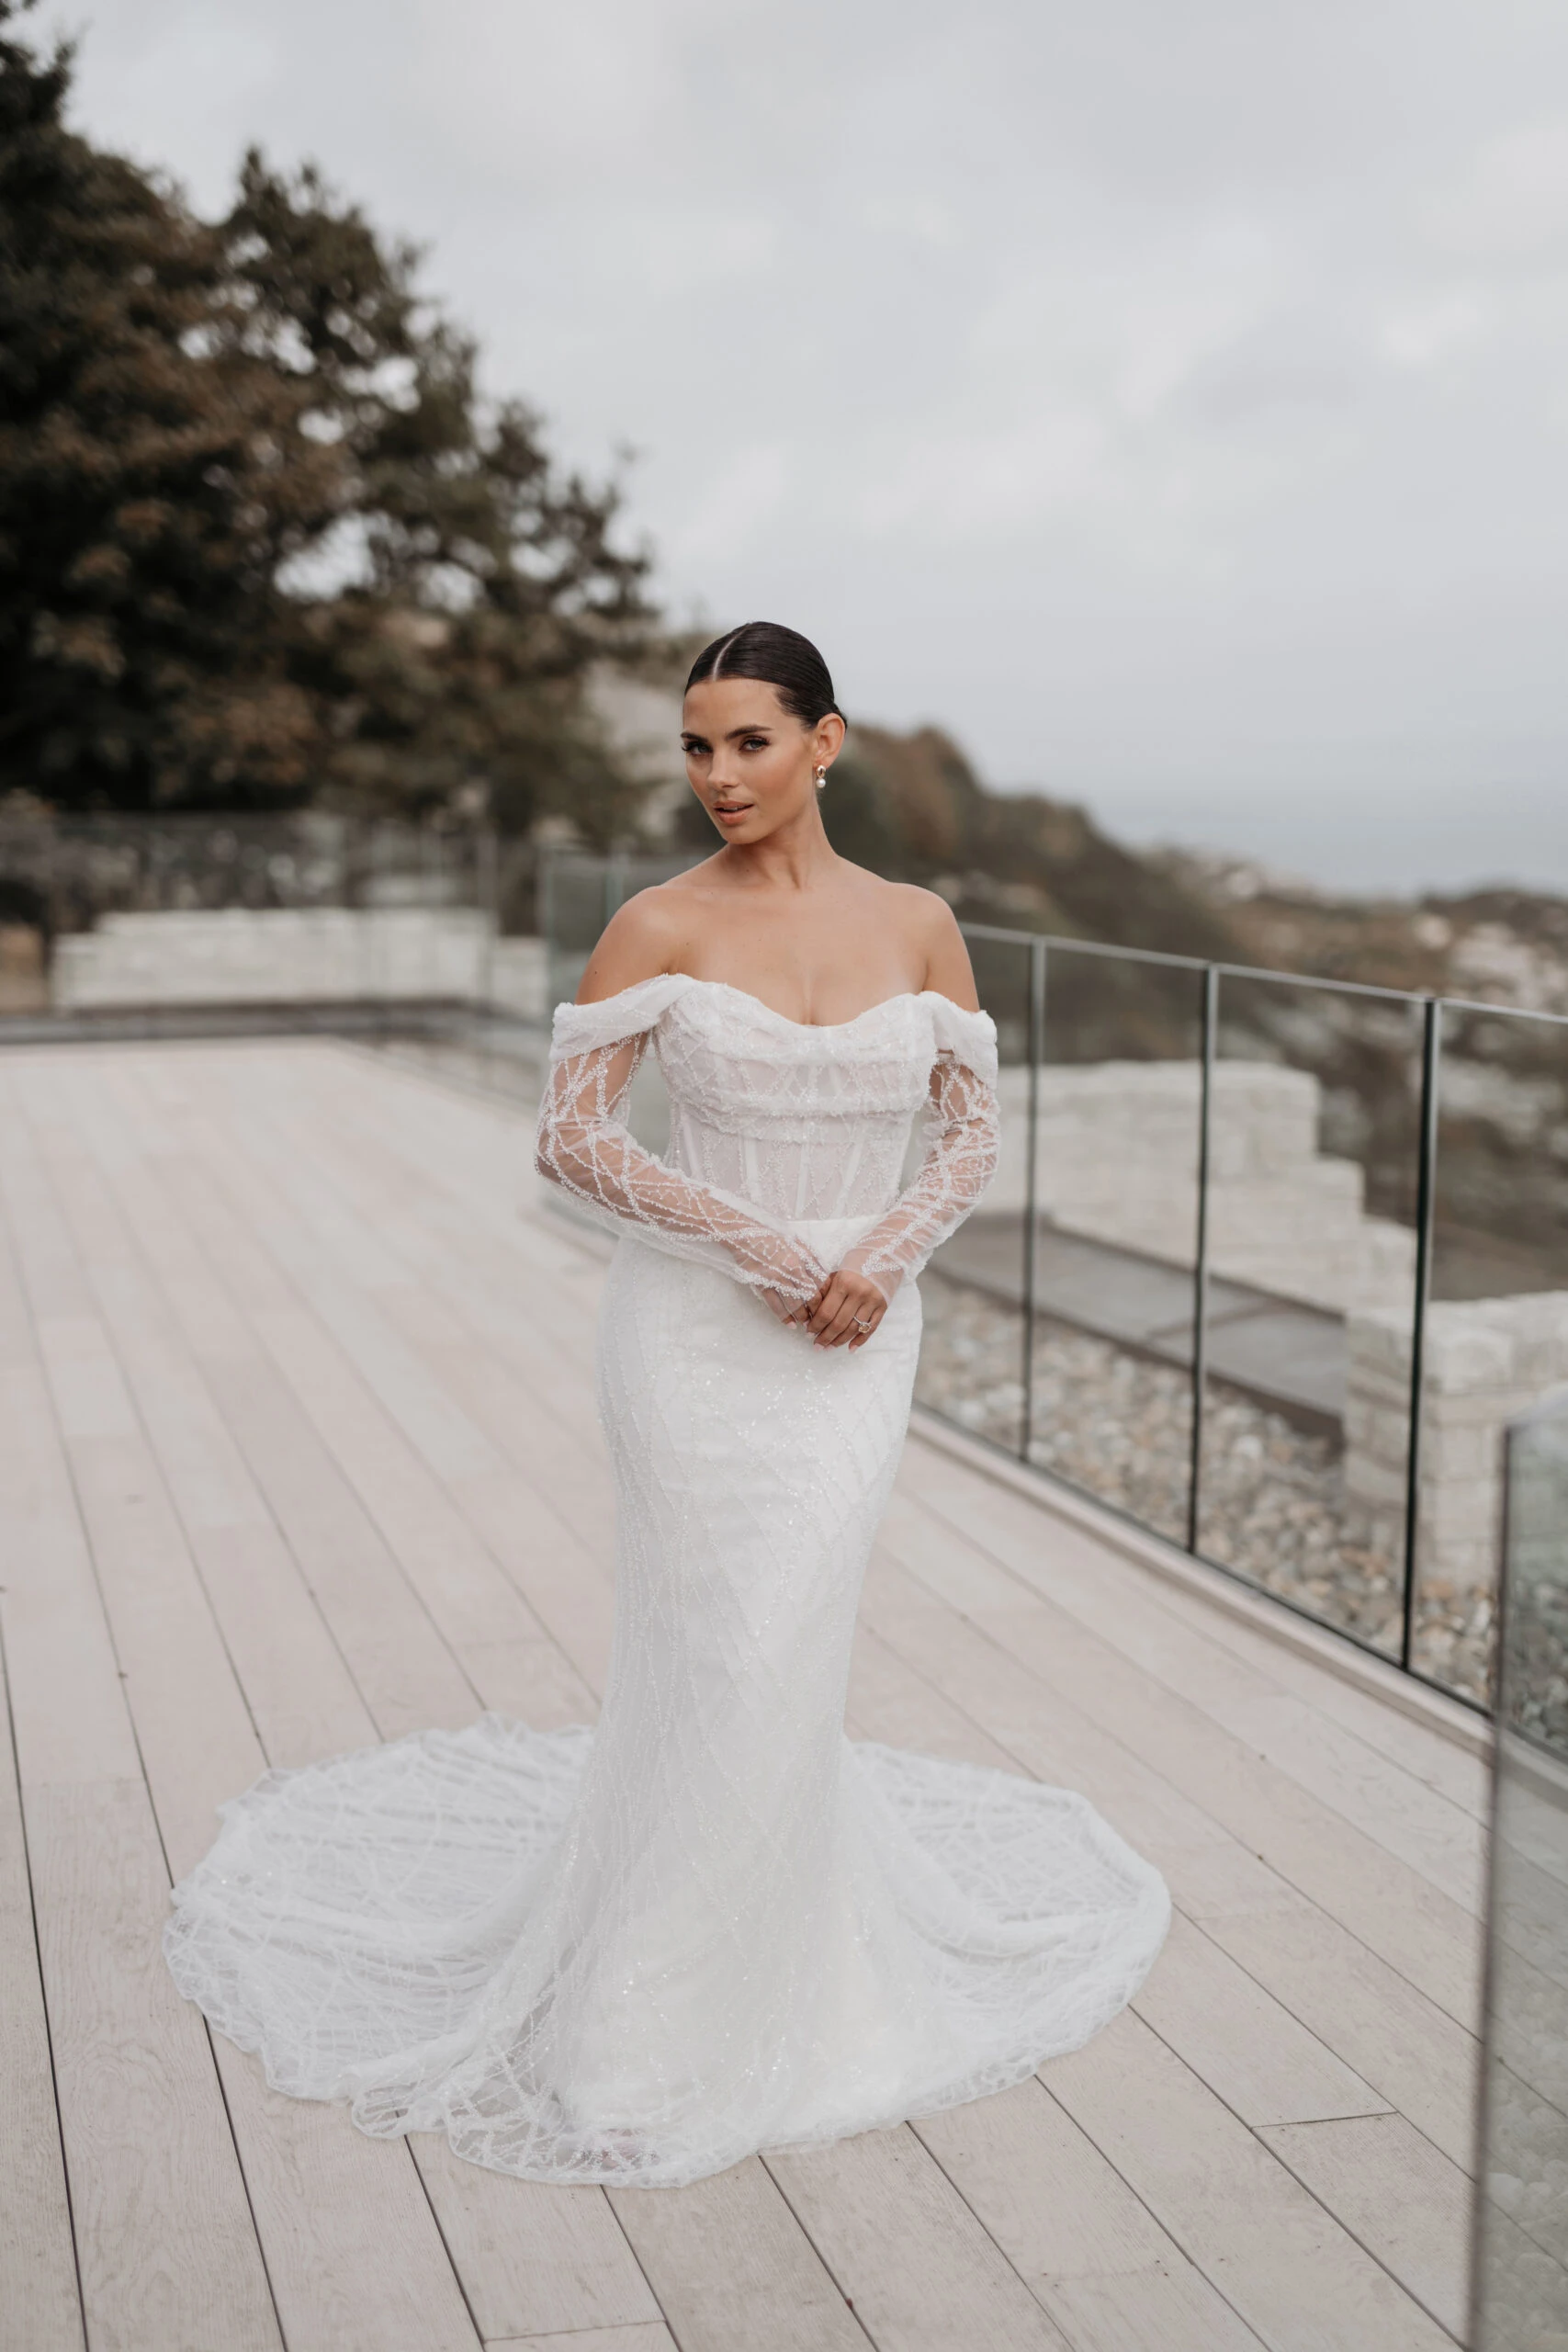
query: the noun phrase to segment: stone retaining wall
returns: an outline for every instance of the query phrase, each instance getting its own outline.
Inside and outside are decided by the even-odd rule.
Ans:
[[[1337,1312],[1374,1306],[1409,1309],[1414,1278],[1415,1234],[1365,1212],[1362,1171],[1356,1163],[1318,1151],[1321,1088],[1312,1074],[1271,1064],[1232,1061],[1215,1067],[1211,1139],[1210,1256],[1214,1272],[1292,1300]],[[1036,1184],[1041,1209],[1060,1227],[1183,1266],[1192,1263],[1196,1227],[1200,1069],[1196,1062],[1112,1063],[1047,1068],[1041,1071]],[[1004,1126],[1001,1165],[987,1201],[987,1209],[1022,1208],[1025,1196],[1028,1071],[1011,1067],[1001,1073]]]
[[[467,908],[380,907],[193,910],[110,913],[91,932],[62,936],[56,943],[51,976],[51,1001],[61,1011],[168,1004],[276,1003],[436,998],[493,1002],[533,1021],[547,1017],[545,943],[532,938],[497,939],[485,914]]]
[[[1568,1291],[1471,1302],[1437,1302],[1427,1309],[1425,1347],[1425,1408],[1418,1511],[1420,1577],[1427,1589],[1487,1589],[1495,1581],[1501,1508],[1504,1431],[1507,1422],[1568,1378]],[[1348,1503],[1370,1543],[1386,1548],[1402,1538],[1405,1494],[1412,1337],[1408,1316],[1377,1312],[1351,1313],[1347,1325],[1346,1485]]]

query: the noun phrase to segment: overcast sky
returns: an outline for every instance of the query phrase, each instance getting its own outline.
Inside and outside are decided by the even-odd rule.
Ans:
[[[83,33],[76,118],[97,137],[174,169],[203,208],[223,203],[246,141],[285,164],[312,156],[378,220],[428,244],[427,282],[482,339],[488,384],[539,404],[563,455],[602,470],[628,445],[630,524],[657,548],[661,590],[679,616],[787,619],[821,643],[852,716],[950,726],[991,779],[1084,799],[1114,831],[1244,849],[1348,888],[1514,878],[1568,884],[1568,8],[1557,0],[53,0],[34,22]]]

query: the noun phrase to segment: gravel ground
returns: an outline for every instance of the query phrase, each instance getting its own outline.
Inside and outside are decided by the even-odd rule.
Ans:
[[[1568,1761],[1568,1592],[1559,1581],[1529,1579],[1512,1604],[1506,1687],[1508,1722]]]
[[[1308,1432],[1218,1381],[1211,1383],[1205,1421],[1201,1551],[1390,1655],[1397,1655],[1400,1634],[1400,1565],[1351,1540],[1344,1502],[1341,1447],[1327,1435]],[[1034,1344],[1034,1434],[1029,1458],[1178,1542],[1185,1541],[1191,1400],[1187,1374],[1093,1336],[1041,1319]],[[1019,1314],[977,1291],[930,1273],[921,1281],[926,1331],[916,1396],[965,1430],[1017,1451],[1022,1400]],[[1434,1581],[1417,1594],[1414,1660],[1424,1673],[1472,1699],[1488,1696],[1493,1612],[1490,1596],[1459,1595]]]

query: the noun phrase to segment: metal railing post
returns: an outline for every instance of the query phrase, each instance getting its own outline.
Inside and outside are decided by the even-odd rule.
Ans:
[[[1424,1006],[1415,1269],[1405,1509],[1404,1578],[1400,1663],[1408,1671],[1412,1659],[1418,1544],[1422,1435],[1424,1410],[1426,1324],[1430,1295],[1441,1029],[1441,1002],[1427,997]]]
[[[1019,1452],[1021,1460],[1029,1462],[1033,1425],[1033,1374],[1036,1298],[1038,1125],[1040,1102],[1040,1070],[1044,1046],[1046,948],[1043,939],[1031,940],[1027,1031],[1029,1063],[1027,1096],[1024,1249],[1022,1276],[1022,1400]]]
[[[487,1010],[495,1008],[495,963],[499,936],[499,846],[495,829],[487,825],[480,829],[474,845],[476,866],[476,898],[482,919],[480,978],[481,999]]]
[[[1199,1551],[1208,1323],[1209,1204],[1213,1095],[1220,973],[1217,966],[1204,967],[1201,998],[1201,1016],[1190,1406],[1191,1416],[1186,1549],[1193,1555]]]

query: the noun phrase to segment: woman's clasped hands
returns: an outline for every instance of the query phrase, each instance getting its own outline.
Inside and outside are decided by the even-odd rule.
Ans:
[[[852,1351],[864,1344],[874,1334],[887,1308],[888,1299],[882,1288],[863,1273],[841,1267],[828,1275],[814,1296],[802,1301],[773,1289],[763,1289],[762,1297],[782,1323],[809,1334],[818,1348],[847,1347]]]

